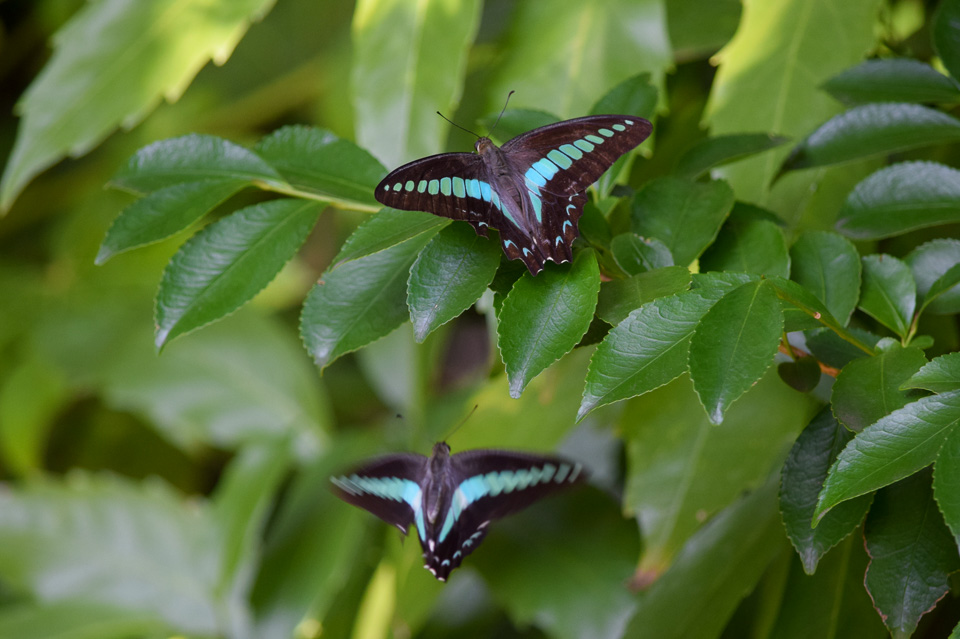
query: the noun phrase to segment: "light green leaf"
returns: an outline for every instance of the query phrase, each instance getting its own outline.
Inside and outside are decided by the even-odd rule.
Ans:
[[[61,370],[31,353],[8,368],[6,377],[0,385],[0,448],[4,466],[14,474],[21,475],[40,471],[43,465],[49,434],[59,414],[74,397]]]
[[[173,0],[131,3],[125,0],[105,0],[84,5],[57,34],[55,53],[16,106],[22,117],[13,151],[7,163],[0,188],[0,210],[7,209],[28,181],[66,155],[79,156],[98,144],[118,126],[132,127],[152,111],[164,96],[171,102],[179,98],[194,76],[211,58],[221,64],[227,59],[253,19],[257,20],[271,8],[274,0],[245,0],[217,5],[216,11],[206,4]]]
[[[0,612],[0,636],[10,639],[125,639],[135,636],[159,636],[170,635],[177,632],[155,614],[149,611],[137,610],[106,604],[96,604],[82,598],[52,603],[7,604]]]
[[[389,167],[441,151],[449,127],[435,112],[452,113],[460,97],[469,49],[479,25],[480,1],[474,0],[452,3],[447,0],[425,0],[414,3],[404,0],[359,0],[353,16],[353,65],[351,70],[352,98],[355,115],[356,141]]]
[[[896,258],[886,255],[872,255],[862,258],[863,281],[859,307],[882,324],[902,337],[907,335],[916,305],[916,285],[909,267]]]
[[[876,102],[947,103],[960,102],[960,86],[952,79],[922,61],[896,58],[867,60],[834,76],[825,82],[821,87],[837,99],[849,105]]]

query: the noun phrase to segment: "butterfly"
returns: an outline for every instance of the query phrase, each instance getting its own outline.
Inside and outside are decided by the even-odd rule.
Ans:
[[[377,186],[375,196],[380,203],[398,209],[423,211],[470,223],[479,235],[486,236],[488,227],[499,230],[504,252],[509,259],[521,259],[534,276],[543,269],[545,261],[566,262],[572,259],[572,243],[578,235],[578,223],[586,197],[586,191],[617,159],[643,142],[652,132],[652,124],[643,118],[620,115],[595,115],[563,121],[535,129],[514,138],[498,148],[488,137],[480,137],[475,146],[477,153],[448,153],[430,156],[404,165],[389,173]]]
[[[583,480],[586,472],[581,464],[555,456],[547,456],[500,450],[470,450],[451,455],[449,446],[444,442],[435,443],[431,457],[410,453],[392,454],[369,460],[351,472],[331,479],[338,496],[347,502],[365,509],[406,533],[411,524],[415,525],[427,569],[440,581],[446,581],[451,571],[460,565],[464,557],[474,550],[485,536],[491,521],[520,510],[547,495]]]

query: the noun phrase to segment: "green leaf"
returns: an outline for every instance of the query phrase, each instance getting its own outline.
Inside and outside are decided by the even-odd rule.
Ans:
[[[871,558],[865,579],[865,585],[873,600],[877,610],[894,639],[908,639],[916,629],[921,616],[930,610],[950,590],[949,575],[960,567],[956,546],[931,495],[929,473],[923,472],[895,484],[878,493],[867,519],[864,536],[867,551]]]
[[[960,429],[956,429],[947,436],[934,464],[933,488],[935,499],[948,527],[956,540],[960,541],[960,492],[956,491],[960,483]]]
[[[918,229],[960,221],[960,171],[937,163],[916,161],[900,163],[877,171],[859,183],[848,197],[837,219],[836,229],[843,234],[856,239],[877,239],[898,235]]]
[[[734,207],[733,211],[721,229],[714,243],[705,251],[700,259],[701,269],[708,271],[729,271],[750,273],[768,277],[786,277],[790,270],[790,260],[782,230],[778,225],[772,222],[749,214],[739,207]]]
[[[623,433],[627,463],[623,502],[624,512],[637,518],[643,538],[644,551],[639,568],[640,574],[655,577],[674,564],[674,554],[690,547],[690,539],[709,519],[736,501],[746,491],[754,490],[765,482],[772,469],[780,466],[787,450],[818,408],[815,400],[786,387],[771,370],[759,383],[732,406],[721,428],[714,426],[701,408],[688,378],[684,376],[657,390],[627,402],[618,424]]]
[[[824,408],[810,423],[796,440],[781,472],[780,505],[782,519],[789,538],[800,557],[805,573],[813,575],[820,561],[827,552],[854,531],[868,511],[873,497],[865,495],[842,504],[827,513],[815,528],[811,526],[818,496],[831,465],[842,448],[852,439],[853,435],[839,424],[828,408]]]
[[[891,412],[904,406],[917,397],[917,393],[900,390],[900,386],[924,366],[926,359],[922,351],[915,347],[903,348],[896,346],[871,357],[854,360],[845,366],[837,376],[832,392],[831,401],[833,413],[846,428],[857,433]]]
[[[902,384],[901,388],[916,388],[925,389],[937,393],[949,392],[960,389],[960,353],[955,352],[946,354],[936,358],[925,365],[911,377]]]
[[[102,264],[116,254],[165,239],[189,226],[245,186],[243,182],[231,180],[204,180],[177,184],[153,191],[124,209],[108,230],[96,258],[96,264]]]
[[[878,103],[855,107],[830,119],[795,147],[780,169],[781,174],[788,171],[829,165],[883,155],[918,147],[960,140],[960,120],[934,109],[920,105],[901,103]]]
[[[36,604],[6,604],[0,612],[0,636],[12,639],[123,639],[139,636],[165,636],[177,632],[156,615],[148,611],[124,608],[117,605],[97,604],[79,598],[75,600]]]
[[[381,208],[374,196],[374,190],[387,171],[372,155],[349,140],[341,139],[328,130],[304,126],[284,126],[265,137],[255,146],[255,151],[284,177],[286,181],[297,190],[315,195],[318,199],[366,205],[375,210]]]
[[[697,290],[657,299],[632,312],[611,331],[598,347],[592,358],[577,419],[582,419],[594,408],[646,393],[671,381],[686,371],[690,340],[699,320],[726,291],[717,289]]]
[[[653,85],[660,85],[664,70],[671,64],[671,52],[666,30],[666,14],[661,2],[653,0],[608,0],[601,4],[583,3],[576,0],[558,0],[551,3],[520,3],[512,14],[504,51],[488,84],[489,110],[497,108],[510,90],[520,89],[513,99],[515,106],[543,109],[567,118],[588,114],[598,95],[603,95],[613,87],[641,72],[651,72]],[[635,28],[642,24],[643,37],[638,37]]]
[[[705,4],[695,0],[669,0],[666,4],[668,15],[668,24],[670,40],[677,62],[698,59],[705,59],[726,44],[735,33],[741,16],[742,6],[738,0],[721,0]]]
[[[868,347],[866,351],[850,342],[843,339],[834,331],[827,328],[821,328],[806,331],[806,344],[811,353],[821,362],[839,370],[855,359],[871,356],[880,337],[856,328],[847,329],[847,333],[852,336],[862,345]]]
[[[791,266],[791,278],[819,298],[840,324],[846,325],[860,297],[861,264],[858,252],[851,242],[833,232],[809,231],[802,234],[790,248]]]
[[[559,122],[560,118],[548,112],[534,109],[509,109],[500,114],[499,110],[487,117],[481,118],[480,123],[489,130],[489,135],[500,145],[511,139],[536,128]]]
[[[899,260],[888,255],[871,255],[862,258],[863,270],[863,281],[859,307],[902,338],[907,335],[916,305],[916,285],[908,266]]]
[[[480,297],[492,280],[499,266],[501,251],[498,244],[480,236],[468,224],[458,223],[446,227],[438,233],[422,251],[410,271],[407,302],[417,342],[421,342],[436,328],[456,317]]]
[[[712,422],[719,425],[730,404],[750,388],[772,364],[781,336],[783,321],[778,298],[771,284],[762,281],[745,284],[727,294],[709,309],[697,325],[690,342],[689,366],[693,385]]]
[[[75,399],[64,373],[52,363],[43,360],[31,351],[30,355],[21,359],[13,367],[8,363],[7,373],[0,387],[0,447],[4,467],[14,475],[23,475],[40,471],[44,466],[44,458],[48,448],[50,432],[61,412]]]
[[[611,241],[610,248],[616,263],[627,275],[634,275],[659,268],[673,266],[673,259],[668,248],[661,241],[651,238],[644,238],[632,233],[623,233],[614,237]]]
[[[889,485],[912,474],[933,462],[943,442],[960,421],[960,391],[952,391],[937,395],[925,397],[893,412],[866,428],[841,452],[831,470],[820,496],[815,516],[819,517],[831,508],[844,501]]]
[[[940,5],[933,19],[933,38],[935,49],[944,65],[955,79],[960,78],[960,38],[957,33],[956,26],[960,18],[960,5],[954,0],[945,0]]]
[[[918,296],[922,301],[925,311],[935,314],[951,314],[960,312],[960,286],[944,287],[955,276],[956,272],[947,275],[960,261],[960,240],[949,238],[938,238],[915,248],[904,260],[910,267],[917,285]]]
[[[733,207],[734,193],[724,181],[693,183],[679,178],[665,177],[648,182],[635,196],[632,203],[632,229],[637,235],[658,239],[666,245],[673,257],[675,265],[685,266],[694,260],[712,243],[725,219]]]
[[[681,157],[674,172],[681,177],[696,179],[715,167],[720,166],[755,155],[784,144],[789,138],[772,134],[760,133],[723,135],[704,139],[688,150]]]
[[[390,248],[414,238],[422,241],[424,245],[438,232],[450,224],[451,220],[428,213],[416,211],[405,211],[389,208],[384,208],[359,225],[343,244],[332,265],[331,271],[350,261],[365,257]]]
[[[322,209],[321,204],[301,200],[281,199],[247,207],[208,226],[181,247],[165,271],[158,293],[156,309],[156,347],[161,348],[172,339],[216,320],[236,310],[266,286],[293,256],[306,239]]]
[[[479,0],[467,0],[454,5],[438,0],[411,3],[404,0],[360,0],[353,15],[351,86],[357,142],[389,167],[440,151],[446,137],[448,126],[435,112],[452,113],[460,97],[466,70],[467,56],[479,25],[481,12]],[[403,39],[395,36],[403,32]]]
[[[960,301],[960,270],[960,263],[957,263],[936,280],[933,283],[922,299],[922,304],[917,314],[923,313],[928,307],[933,305],[948,295],[955,301]],[[950,312],[958,312],[951,309]]]
[[[834,76],[821,86],[835,98],[849,105],[878,102],[941,103],[954,103],[960,101],[960,86],[952,79],[925,63],[915,59],[881,59],[867,60]]]
[[[551,364],[573,348],[588,330],[595,309],[600,286],[599,269],[594,251],[583,251],[576,256],[571,267],[556,266],[547,269],[537,277],[526,274],[518,281],[504,301],[498,317],[499,348],[510,380],[510,396],[517,399],[528,383]]]
[[[54,54],[19,102],[16,110],[22,117],[14,148],[5,168],[0,191],[0,210],[7,210],[23,187],[36,175],[66,155],[79,156],[89,151],[120,125],[130,129],[152,111],[163,95],[171,102],[178,99],[199,69],[211,59],[225,62],[253,19],[258,19],[272,7],[273,0],[241,0],[212,10],[206,6],[172,0],[160,0],[150,3],[127,3],[120,0],[108,0],[83,6],[57,34]]]
[[[815,358],[807,356],[801,356],[793,360],[779,363],[777,367],[778,374],[782,380],[792,388],[802,393],[808,393],[814,390],[821,380],[821,371],[819,363]]]
[[[260,183],[281,189],[287,186],[280,174],[254,152],[224,139],[207,135],[190,134],[185,136],[159,141],[138,150],[112,178],[109,185],[139,194],[145,194],[181,183],[208,180],[226,180],[243,184],[255,184]]]
[[[602,282],[597,307],[597,316],[613,326],[617,325],[634,310],[655,299],[679,293],[687,289],[691,280],[690,272],[686,268],[674,266],[668,266],[629,277],[625,279]]]
[[[322,369],[344,354],[354,351],[390,333],[407,319],[406,286],[410,269],[420,251],[432,237],[423,232],[418,236],[388,248],[342,264],[327,271],[307,296],[301,317],[301,336],[316,364]]]

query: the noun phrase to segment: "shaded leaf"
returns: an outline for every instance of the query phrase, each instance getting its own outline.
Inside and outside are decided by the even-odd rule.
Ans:
[[[897,345],[890,349],[882,351],[873,357],[857,359],[846,365],[837,376],[831,395],[831,404],[834,415],[850,430],[858,432],[893,411],[904,406],[917,397],[916,393],[900,390],[902,384],[924,366],[926,359],[922,351],[915,347],[901,348]]]
[[[678,162],[675,172],[679,176],[691,179],[696,179],[713,168],[757,154],[784,144],[790,138],[766,133],[754,133],[752,134],[733,134],[707,138],[701,141],[683,154]]]
[[[634,310],[655,299],[682,292],[689,286],[691,279],[690,272],[684,267],[668,266],[629,277],[625,279],[602,282],[597,307],[597,316],[613,326],[617,325]]]
[[[938,393],[960,390],[960,353],[955,352],[946,354],[936,358],[925,365],[911,377],[902,384],[901,388],[919,388]]]
[[[908,254],[904,260],[910,267],[917,285],[917,293],[926,311],[935,314],[950,314],[960,312],[960,286],[943,287],[951,278],[956,276],[955,272],[945,279],[948,272],[960,262],[960,240],[949,238],[938,238],[920,245]],[[939,281],[934,297],[929,293]]]
[[[935,48],[944,65],[955,79],[960,78],[960,38],[957,33],[956,26],[960,19],[960,5],[954,0],[945,0],[940,5],[933,19],[933,39]]]
[[[871,255],[862,258],[863,270],[863,280],[859,308],[901,337],[906,337],[916,305],[916,285],[909,267],[899,260],[888,255]]]
[[[960,492],[956,489],[960,484],[960,429],[955,429],[947,436],[935,462],[933,477],[933,483],[934,497],[941,513],[955,540],[960,544]]]
[[[860,297],[861,262],[857,250],[848,240],[834,233],[818,231],[808,231],[800,236],[790,248],[791,266],[791,278],[819,298],[840,324],[846,325]]]
[[[663,242],[653,238],[644,238],[632,233],[623,233],[614,237],[609,245],[616,263],[627,275],[634,275],[659,268],[673,266],[674,262],[670,251]]]
[[[843,339],[835,332],[827,328],[820,328],[806,332],[806,346],[817,359],[825,364],[834,368],[841,369],[854,359],[871,356],[874,352],[875,345],[880,340],[879,336],[870,333],[856,328],[846,329],[855,339],[869,350],[865,351],[850,342]]]
[[[733,211],[712,244],[701,256],[700,263],[702,269],[708,270],[745,272],[770,277],[786,277],[790,270],[790,261],[783,233],[778,225],[770,221],[753,216],[739,207],[734,207]]]
[[[819,384],[821,377],[821,370],[818,361],[812,357],[799,357],[795,360],[779,363],[777,369],[779,377],[793,389],[803,393],[811,392]]]
[[[849,105],[873,102],[950,103],[960,101],[960,86],[951,78],[939,72],[928,64],[916,60],[891,58],[867,60],[830,78],[821,86],[835,98]]]

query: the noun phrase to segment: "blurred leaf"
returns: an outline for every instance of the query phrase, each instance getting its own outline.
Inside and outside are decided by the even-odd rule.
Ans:
[[[565,118],[585,115],[598,96],[641,72],[651,72],[653,85],[660,85],[664,70],[670,63],[670,48],[666,30],[666,15],[660,0],[605,0],[595,3],[585,3],[574,0],[561,0],[549,3],[520,3],[511,17],[503,55],[487,88],[488,102],[498,105],[510,90],[522,88],[513,98],[517,106],[543,109]]]
[[[637,194],[632,201],[632,230],[640,236],[658,239],[666,245],[673,257],[675,265],[686,266],[700,255],[713,241],[734,204],[734,193],[725,182],[717,181],[694,183],[677,178],[667,177],[648,182]]]
[[[507,109],[500,117],[499,112],[495,113],[490,117],[481,119],[481,124],[488,129],[488,134],[501,145],[507,141],[522,134],[537,128],[558,122],[560,119],[551,113],[533,109]]]
[[[877,495],[866,522],[865,543],[871,561],[866,573],[865,584],[883,621],[895,639],[908,639],[916,629],[921,616],[930,610],[950,590],[948,574],[960,568],[956,545],[948,532],[931,494],[929,472],[922,472],[882,490]]]
[[[919,388],[938,393],[960,390],[960,353],[953,352],[938,357],[926,364],[911,377],[902,384],[900,388]]]
[[[308,295],[301,316],[301,338],[317,365],[322,369],[344,354],[354,351],[392,332],[408,318],[406,303],[406,287],[410,269],[421,250],[433,236],[429,233],[422,234],[385,249],[342,264],[325,272]]]
[[[911,251],[904,260],[910,267],[917,285],[918,298],[922,301],[926,311],[935,314],[951,314],[960,312],[960,286],[953,286],[945,289],[941,287],[948,281],[942,278],[960,262],[960,240],[949,238],[939,238],[923,244]],[[931,296],[931,292],[939,281],[935,298]]]
[[[862,258],[863,270],[863,280],[859,308],[901,337],[905,337],[909,329],[916,303],[916,285],[909,268],[901,261],[888,255],[871,255]]]
[[[960,542],[960,495],[956,488],[960,483],[960,429],[955,429],[947,437],[936,459],[933,476],[933,485],[934,497],[941,513],[955,540]]]
[[[831,404],[833,413],[845,427],[855,432],[860,432],[866,427],[916,398],[917,393],[900,390],[900,386],[924,366],[926,359],[922,351],[916,347],[902,348],[898,345],[874,356],[855,360],[846,365],[837,376],[831,395]]]
[[[441,151],[447,132],[447,125],[435,112],[451,113],[460,97],[469,49],[479,25],[481,12],[479,0],[468,0],[452,3],[447,0],[426,0],[417,4],[401,0],[359,0],[354,12],[352,33],[353,59],[351,70],[351,87],[357,142],[389,167]]]
[[[960,121],[944,113],[921,105],[900,103],[878,103],[854,107],[826,122],[794,148],[781,167],[780,174],[788,171],[851,161],[878,155],[884,155],[917,147],[939,144],[960,140]]]
[[[810,231],[801,235],[790,248],[791,266],[791,279],[815,294],[840,324],[846,325],[860,297],[861,264],[857,250],[848,240],[834,233],[819,231]]]
[[[131,609],[115,605],[100,604],[82,600],[72,600],[45,604],[5,605],[0,611],[0,635],[8,639],[124,639],[135,636],[158,636],[169,635],[175,631],[156,614],[150,611]]]
[[[667,0],[665,4],[668,16],[669,35],[675,58],[682,61],[712,54],[729,40],[736,30],[740,19],[742,7],[739,0],[719,0],[705,4],[697,0]]]
[[[650,82],[651,74],[645,72],[627,79],[615,86],[594,104],[590,112],[591,115],[612,114],[634,115],[647,119],[652,119],[657,105],[658,91]],[[613,188],[625,171],[628,175],[635,154],[630,152],[616,160],[612,166],[597,180],[595,187],[601,199],[609,196]]]
[[[719,424],[732,403],[758,381],[772,364],[781,336],[783,321],[778,298],[772,286],[765,281],[747,283],[728,293],[707,311],[697,325],[691,338],[689,360],[691,379],[701,402],[713,423]]]
[[[0,385],[0,448],[4,470],[20,476],[43,468],[43,456],[48,444],[49,432],[58,414],[72,398],[64,374],[50,363],[35,356],[27,356],[16,363]]]
[[[893,412],[866,428],[842,451],[831,469],[820,496],[815,517],[819,517],[831,508],[844,501],[889,485],[911,475],[934,461],[944,441],[960,420],[960,390],[924,397]]]
[[[960,221],[960,171],[937,163],[917,161],[899,163],[877,171],[859,183],[849,195],[837,219],[836,227],[838,231],[855,239],[878,239],[902,234],[917,229]]]
[[[622,280],[602,281],[597,308],[597,316],[613,326],[618,324],[637,308],[655,299],[676,294],[686,290],[691,280],[690,272],[686,268],[675,266],[668,266],[635,275]]]
[[[679,176],[691,179],[695,179],[717,166],[721,166],[757,154],[784,144],[789,138],[772,134],[755,133],[753,134],[733,134],[707,138],[699,142],[682,155],[674,172]]]
[[[940,5],[933,19],[933,38],[936,52],[940,57],[944,65],[950,72],[954,79],[960,78],[960,37],[957,33],[956,26],[960,19],[960,4],[955,0],[944,0]]]
[[[176,184],[158,189],[146,195],[123,210],[108,230],[95,260],[99,266],[116,254],[165,239],[186,228],[233,195],[247,184],[238,180],[205,180]]]
[[[704,252],[700,259],[700,268],[706,271],[730,271],[751,273],[767,277],[787,277],[790,270],[790,259],[782,230],[776,223],[740,212],[743,210],[735,206],[730,216],[721,228],[714,242]]]
[[[318,203],[293,199],[279,199],[244,208],[206,227],[182,246],[166,269],[158,292],[156,308],[156,345],[159,349],[173,339],[232,313],[269,284],[281,269],[296,253],[314,226],[323,206]]]
[[[181,183],[208,180],[227,180],[237,184],[250,184],[263,183],[272,187],[282,188],[286,186],[282,176],[254,152],[227,140],[209,135],[192,134],[160,141],[139,149],[111,179],[108,185],[139,194],[146,194]]]
[[[813,575],[824,555],[854,531],[862,521],[870,506],[873,497],[865,495],[837,506],[823,517],[815,529],[811,527],[819,493],[830,467],[841,450],[854,436],[833,417],[829,408],[824,408],[807,426],[795,442],[781,472],[780,504],[781,516],[788,535],[802,562],[805,574]]]
[[[369,153],[350,141],[341,139],[328,130],[303,126],[285,126],[273,132],[258,142],[254,150],[285,178],[289,184],[296,189],[315,195],[320,199],[349,204],[361,204],[372,211],[380,208],[373,194],[378,183],[386,174],[385,168]]]
[[[794,360],[779,363],[777,367],[778,374],[783,381],[796,391],[803,393],[808,393],[814,390],[821,380],[821,369],[818,361],[812,357],[802,356]]]
[[[418,242],[422,240],[424,245],[438,232],[451,223],[449,219],[419,211],[405,211],[389,208],[384,208],[359,225],[342,245],[331,266],[332,271],[347,262],[371,255],[390,248],[419,236]]]
[[[627,459],[627,473],[623,499],[624,511],[637,517],[643,538],[644,550],[639,570],[642,577],[654,578],[675,563],[674,555],[688,546],[690,537],[711,517],[736,501],[743,491],[754,489],[764,482],[771,470],[780,466],[788,448],[818,408],[814,400],[787,387],[771,371],[729,409],[722,427],[714,426],[700,407],[689,380],[684,377],[628,403],[618,423],[623,430]]]
[[[673,266],[673,259],[668,248],[661,241],[651,238],[643,238],[633,233],[623,233],[614,237],[611,242],[610,248],[616,263],[627,275],[634,275],[660,268]]]
[[[960,101],[960,86],[953,80],[927,64],[916,60],[904,59],[881,59],[867,60],[830,78],[821,87],[837,99],[849,105],[878,102],[939,103],[954,103]]]
[[[587,331],[595,309],[600,288],[600,275],[594,251],[582,251],[575,257],[572,266],[551,266],[535,278],[527,273],[518,281],[504,301],[498,317],[499,348],[510,380],[510,397],[518,398],[528,383],[548,366],[573,348]]]
[[[500,264],[501,250],[497,243],[477,235],[472,227],[466,224],[458,223],[445,227],[425,247],[412,267],[408,284],[408,296],[407,301],[417,343],[422,342],[433,330],[456,317],[478,300],[492,280]]]
[[[16,106],[22,117],[14,149],[7,163],[0,188],[0,210],[8,209],[19,192],[33,177],[66,155],[80,156],[96,146],[118,126],[131,128],[155,108],[162,96],[173,102],[179,98],[199,69],[211,59],[223,64],[252,21],[260,18],[273,6],[273,0],[249,0],[211,5],[164,0],[142,3],[119,0],[105,0],[82,7],[57,34],[54,54]]]

